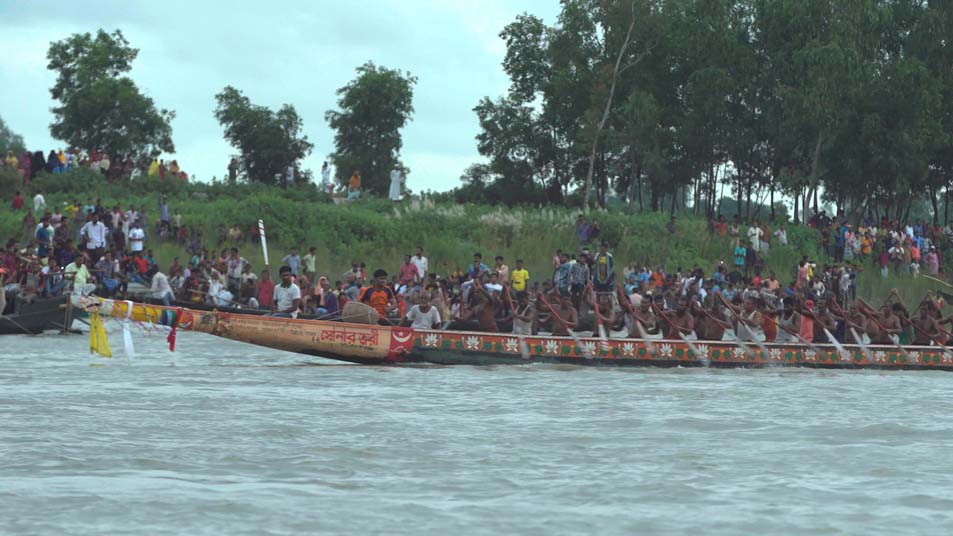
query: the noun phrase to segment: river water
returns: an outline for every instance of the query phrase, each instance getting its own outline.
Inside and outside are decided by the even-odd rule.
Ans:
[[[953,374],[940,372],[865,372],[801,370],[612,370],[555,366],[386,368],[351,366],[225,341],[201,334],[181,333],[176,353],[169,354],[162,335],[136,336],[137,357],[124,357],[120,335],[111,332],[114,359],[91,358],[85,336],[3,337],[0,362],[0,532],[7,534],[258,534],[345,533],[394,534],[808,534],[948,534],[953,532],[953,423],[950,417]]]

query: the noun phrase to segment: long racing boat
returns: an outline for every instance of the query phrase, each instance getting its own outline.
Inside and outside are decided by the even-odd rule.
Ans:
[[[87,297],[78,306],[105,316],[171,326],[255,345],[345,362],[369,365],[424,363],[443,365],[499,365],[547,363],[587,366],[716,367],[727,368],[800,367],[846,369],[931,370],[953,370],[953,350],[940,346],[918,346],[746,343],[731,341],[642,340],[588,337],[526,336],[498,333],[428,330],[328,321],[280,318],[215,311],[203,311]]]

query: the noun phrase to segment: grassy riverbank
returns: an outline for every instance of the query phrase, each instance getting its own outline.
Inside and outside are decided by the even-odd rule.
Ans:
[[[495,255],[503,255],[511,266],[517,257],[525,260],[531,273],[538,278],[551,273],[550,259],[555,250],[579,251],[574,225],[578,209],[556,207],[512,209],[482,205],[460,205],[411,200],[396,204],[375,198],[337,206],[312,186],[289,190],[256,185],[190,184],[164,182],[147,178],[115,185],[86,170],[61,175],[37,177],[27,197],[27,206],[34,192],[43,192],[49,209],[75,199],[100,198],[108,208],[118,202],[124,207],[145,204],[149,219],[157,219],[160,192],[169,195],[171,211],[181,210],[184,225],[202,228],[208,247],[226,247],[217,243],[216,230],[219,224],[250,229],[259,218],[266,222],[271,261],[274,265],[293,245],[305,252],[310,245],[318,249],[318,271],[335,276],[346,270],[353,259],[366,262],[369,268],[383,267],[393,273],[405,254],[422,244],[433,268],[465,266],[479,250],[488,264]],[[667,270],[688,270],[697,265],[709,273],[720,259],[731,262],[732,247],[728,239],[709,235],[705,219],[679,215],[674,235],[667,231],[668,214],[651,213],[595,212],[590,215],[602,228],[601,238],[609,241],[618,264],[663,264]],[[805,227],[789,226],[789,247],[773,247],[765,259],[766,270],[774,270],[783,281],[793,277],[796,264],[802,255],[808,255],[820,265],[824,263],[817,231]],[[858,294],[878,302],[896,286],[908,303],[919,300],[927,290],[941,286],[929,280],[891,277],[883,280],[871,264],[858,278]],[[8,205],[17,181],[0,176],[4,200],[0,214],[0,237],[21,237],[22,212],[14,213]],[[167,266],[175,256],[186,257],[183,246],[147,239],[147,247],[153,248],[162,266]],[[259,244],[246,242],[240,245],[241,253],[258,267],[263,264]]]

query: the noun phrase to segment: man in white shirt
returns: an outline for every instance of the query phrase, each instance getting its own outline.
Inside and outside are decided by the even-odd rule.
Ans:
[[[143,251],[145,234],[137,221],[135,221],[131,224],[131,228],[128,235],[129,241],[130,251],[135,252],[139,251],[139,252]]]
[[[273,298],[273,312],[267,316],[286,318],[297,318],[301,300],[301,294],[300,287],[292,282],[292,275],[290,266],[282,266],[279,271],[281,280],[281,284],[275,286]]]
[[[404,181],[404,177],[402,171],[396,167],[390,173],[390,181],[389,196],[390,200],[396,202],[400,200],[401,192],[401,187]]]
[[[759,225],[757,221],[754,221],[747,232],[747,235],[751,244],[751,249],[756,252],[760,251],[761,239],[763,235],[763,231]]]
[[[173,290],[167,276],[160,271],[153,275],[151,289],[152,297],[162,301],[163,305],[170,306],[174,298]]]
[[[40,214],[44,213],[46,210],[46,204],[45,199],[42,193],[37,193],[33,200],[34,204],[34,212]]]
[[[428,269],[428,259],[423,254],[423,249],[421,245],[416,248],[416,254],[412,257],[411,261],[417,269],[420,281],[424,283]]]
[[[94,212],[91,216],[91,220],[84,224],[80,231],[81,235],[86,238],[86,246],[91,258],[91,262],[95,264],[101,257],[106,246],[107,234],[107,229],[105,225],[99,221],[99,215]]]
[[[419,303],[415,305],[407,312],[404,324],[409,323],[413,329],[437,329],[441,322],[440,313],[430,304],[430,295],[426,292],[422,292],[419,297]]]

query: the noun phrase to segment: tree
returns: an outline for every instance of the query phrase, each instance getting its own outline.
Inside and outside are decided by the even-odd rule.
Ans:
[[[100,29],[94,37],[89,33],[73,35],[63,40],[51,43],[47,55],[49,69],[57,72],[57,79],[50,92],[57,105],[53,107],[54,120],[50,126],[51,135],[73,147],[88,151],[97,150],[116,155],[127,155],[137,158],[167,152],[174,152],[170,124],[175,116],[173,111],[156,108],[154,101],[141,93],[135,83],[127,75],[139,49],[132,48],[119,29],[110,34]]]
[[[225,139],[239,151],[239,161],[245,176],[251,181],[273,185],[279,184],[288,167],[309,155],[314,147],[301,132],[304,123],[292,105],[284,104],[276,113],[264,106],[254,104],[238,90],[231,86],[227,86],[216,96],[217,106],[214,115],[223,127]]]
[[[401,168],[406,175],[410,171],[400,162],[400,151],[402,147],[401,129],[407,124],[413,113],[413,87],[418,79],[409,73],[390,69],[368,62],[356,69],[357,77],[345,86],[337,90],[339,111],[329,110],[326,114],[326,120],[335,132],[335,153],[330,157],[336,169],[336,178],[341,184],[345,184],[354,170],[360,171],[362,178],[362,187],[369,192],[380,195],[386,195],[389,187],[389,172],[395,168]]]
[[[12,151],[19,158],[25,150],[25,144],[23,138],[10,130],[2,118],[0,116],[0,158],[5,157],[7,151]]]

